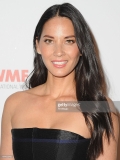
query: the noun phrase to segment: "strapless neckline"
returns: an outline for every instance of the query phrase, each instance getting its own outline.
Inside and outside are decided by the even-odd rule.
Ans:
[[[50,160],[48,159],[55,160],[80,160],[89,160],[87,156],[90,142],[91,140],[91,138],[86,138],[83,136],[77,133],[67,130],[55,128],[46,128],[32,127],[30,128],[13,128],[11,129],[12,137],[12,144],[13,152],[15,160],[40,160],[38,159],[45,160]]]
[[[62,129],[52,128],[46,128],[32,127],[27,127],[25,128],[12,128],[11,131],[16,130],[26,130],[37,129],[38,130],[51,132],[54,131],[58,131],[62,133],[62,132],[66,133],[70,133],[74,135],[79,137],[80,138],[88,140],[92,139],[90,138],[86,138],[79,134],[71,131]]]

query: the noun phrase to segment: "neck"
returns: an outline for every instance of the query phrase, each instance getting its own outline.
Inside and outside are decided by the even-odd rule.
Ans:
[[[44,87],[46,95],[49,95],[53,97],[53,98],[57,98],[63,96],[75,95],[76,94],[75,81],[74,79],[75,73],[73,72],[70,74],[64,77],[56,77],[51,74],[48,71],[48,75],[46,83],[44,85],[45,89]]]

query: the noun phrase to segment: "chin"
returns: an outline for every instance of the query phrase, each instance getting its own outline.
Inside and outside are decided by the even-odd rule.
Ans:
[[[55,77],[56,77],[60,78],[68,76],[70,73],[65,73],[67,74],[63,73],[50,73]]]

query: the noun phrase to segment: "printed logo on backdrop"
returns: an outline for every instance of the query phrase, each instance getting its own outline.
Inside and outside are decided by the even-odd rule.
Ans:
[[[0,71],[0,89],[23,89],[24,85],[24,83],[29,74],[29,70],[25,69],[22,70],[18,69],[13,70],[9,69],[3,69],[1,70]]]

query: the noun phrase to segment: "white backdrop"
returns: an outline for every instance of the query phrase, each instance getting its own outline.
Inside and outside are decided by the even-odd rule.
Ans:
[[[120,0],[89,0],[91,1],[85,0],[71,0],[67,1],[61,0],[51,0],[47,1],[35,0],[19,0],[21,1],[15,0],[10,1],[8,0],[0,0],[0,117],[2,114],[3,107],[6,99],[9,95],[17,91],[22,90],[21,86],[24,80],[28,74],[32,71],[33,65],[33,46],[32,44],[34,31],[38,21],[42,13],[50,6],[54,4],[65,2],[69,2],[78,8],[83,15],[92,30],[98,44],[99,49],[102,62],[106,74],[109,80],[110,86],[109,92],[109,96],[112,100],[116,101],[120,101],[120,70],[119,72],[120,66],[120,61],[119,63],[120,55]]]

